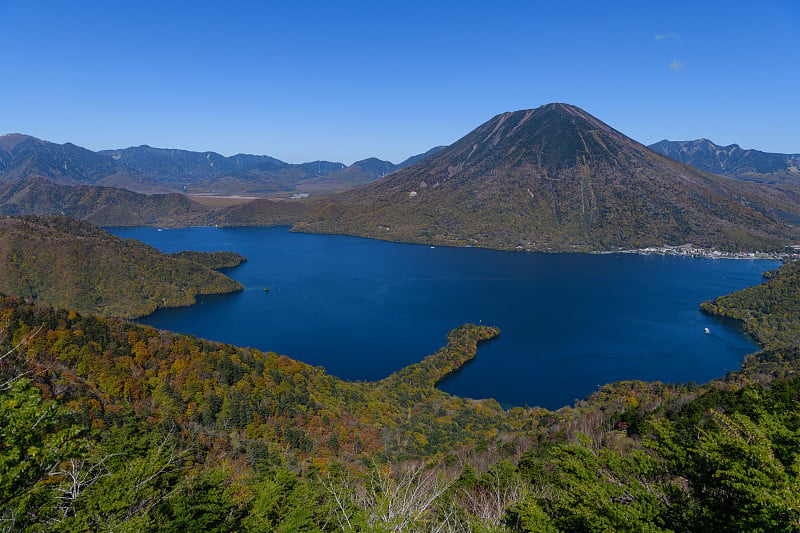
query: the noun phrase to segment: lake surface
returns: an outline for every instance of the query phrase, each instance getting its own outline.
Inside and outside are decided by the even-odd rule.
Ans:
[[[759,283],[763,271],[777,267],[777,261],[721,260],[625,254],[600,255],[519,253],[390,243],[342,236],[295,234],[284,228],[111,228],[112,233],[125,238],[137,238],[165,252],[231,250],[247,256],[249,262],[225,272],[246,286],[242,293],[201,298],[197,306],[159,311],[139,322],[204,338],[286,354],[349,380],[377,380],[438,350],[446,341],[446,333],[460,324],[470,322],[499,326],[502,335],[479,348],[477,359],[439,386],[455,395],[477,398],[493,397],[505,405],[537,405],[555,409],[587,395],[606,382],[627,379],[672,382],[706,382],[740,366],[744,356],[758,348],[734,323],[701,314],[698,307],[702,301]]]

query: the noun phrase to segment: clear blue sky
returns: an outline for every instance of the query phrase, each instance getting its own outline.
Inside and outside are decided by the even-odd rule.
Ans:
[[[240,152],[270,155],[289,162],[323,159],[348,162],[372,156],[397,162],[438,144],[449,144],[498,113],[559,101],[578,105],[620,131],[644,143],[707,137],[718,143],[777,152],[800,153],[800,0],[729,1],[603,1],[384,2],[158,1],[116,2],[0,0],[0,37],[4,46],[0,66],[0,132],[22,132],[59,143],[68,141],[94,150],[139,145],[215,151],[228,155]]]

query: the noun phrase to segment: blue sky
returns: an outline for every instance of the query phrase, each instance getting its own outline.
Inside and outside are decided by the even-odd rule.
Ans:
[[[498,113],[559,101],[577,105],[642,143],[707,137],[718,143],[796,154],[800,149],[800,4],[797,0],[749,2],[536,1],[452,2],[244,2],[153,2],[0,0],[0,37],[4,45],[0,70],[0,132],[22,132],[55,142],[71,142],[94,150],[138,145],[270,155],[289,162],[325,159],[349,163],[372,155],[395,162],[439,144],[449,144]]]

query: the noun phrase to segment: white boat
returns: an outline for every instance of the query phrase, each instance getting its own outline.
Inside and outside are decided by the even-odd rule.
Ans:
[[[704,328],[704,333],[708,335],[712,333],[711,332],[709,328],[707,327]]]

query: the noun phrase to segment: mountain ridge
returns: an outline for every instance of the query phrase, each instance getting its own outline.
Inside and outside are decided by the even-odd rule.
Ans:
[[[765,152],[753,149],[745,149],[737,144],[721,146],[706,138],[689,141],[670,141],[665,139],[648,146],[652,150],[705,171],[752,181],[772,183],[788,182],[794,184],[800,184],[800,154],[786,154]]]
[[[73,185],[94,185],[118,187],[144,193],[168,192],[272,195],[279,193],[306,191],[328,192],[345,190],[359,184],[366,183],[418,160],[436,149],[416,155],[397,165],[374,158],[367,158],[349,166],[339,162],[319,161],[291,164],[267,155],[237,154],[227,157],[213,151],[199,152],[177,149],[157,148],[147,145],[94,152],[70,143],[58,144],[17,133],[0,135],[0,182],[9,182],[40,175],[58,183]]]

